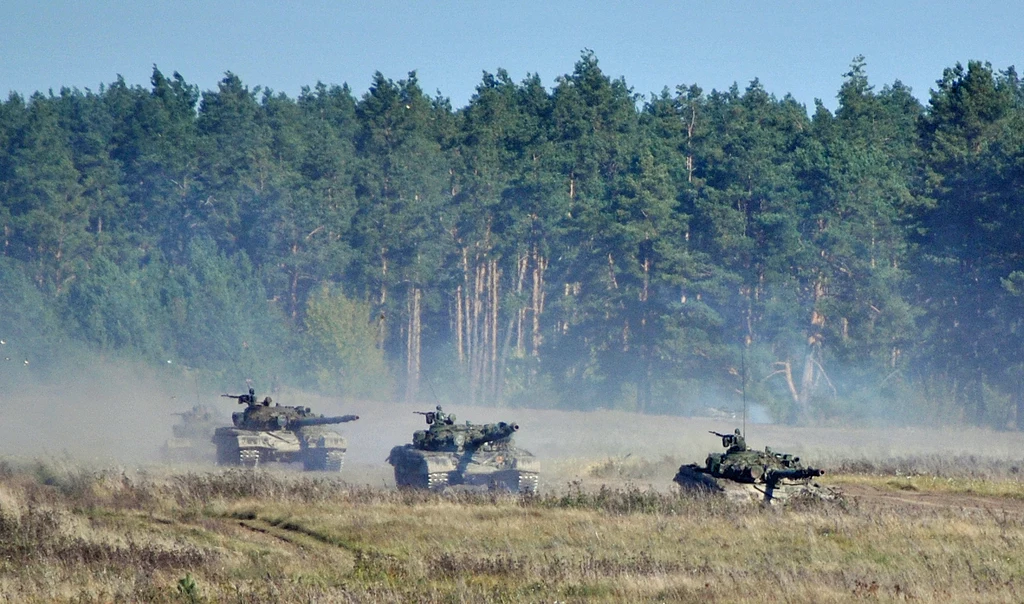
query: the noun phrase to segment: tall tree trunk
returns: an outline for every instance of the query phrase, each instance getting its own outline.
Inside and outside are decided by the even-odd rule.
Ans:
[[[461,251],[461,261],[463,277],[462,282],[456,289],[456,327],[457,353],[460,367],[464,366],[467,361],[469,350],[469,302],[468,293],[470,289],[470,277],[467,248],[463,247]]]
[[[531,356],[539,357],[541,346],[543,342],[541,330],[541,318],[544,306],[544,273],[547,266],[547,261],[538,251],[535,244],[532,252],[533,258],[533,280],[532,305]]]
[[[490,265],[490,315],[489,319],[490,325],[490,353],[489,364],[490,380],[489,397],[493,403],[497,399],[498,389],[498,376],[497,372],[498,358],[498,349],[497,345],[498,337],[499,296],[500,276],[497,260],[492,259]]]
[[[421,300],[422,292],[420,288],[414,286],[407,301],[408,315],[407,348],[406,353],[407,362],[406,375],[406,390],[405,399],[407,403],[413,403],[417,401],[421,375]]]
[[[799,417],[798,418],[801,423],[806,422],[810,417],[810,395],[813,388],[814,380],[815,360],[814,362],[815,349],[813,345],[809,345],[805,354],[804,358],[799,390],[797,393],[797,400]]]
[[[524,304],[517,309],[515,325],[516,343],[516,352],[518,356],[522,356],[524,352],[524,323],[528,307]],[[528,267],[528,255],[524,254],[518,258],[517,267],[517,273],[516,290],[517,298],[521,299],[524,287],[525,278]]]
[[[290,316],[293,321],[297,318],[298,296],[297,292],[300,272],[297,266],[297,262],[293,265],[289,287]],[[297,244],[293,244],[291,249],[293,257],[297,252]]]
[[[383,349],[385,344],[387,329],[387,318],[385,310],[388,300],[387,281],[388,263],[386,254],[387,250],[382,248],[381,253],[381,279],[378,303],[381,313],[378,321],[377,338],[377,345],[379,349]]]
[[[687,125],[687,155],[686,159],[687,177],[687,183],[693,183],[694,165],[694,157],[692,149],[692,143],[696,122],[696,104],[691,102],[691,112],[690,119]]]
[[[642,307],[640,327],[641,370],[640,409],[643,413],[649,411],[652,404],[653,356],[650,333],[648,299],[649,301],[650,276],[651,262],[649,257],[645,256],[642,267],[643,273],[643,283],[640,298],[640,303]]]
[[[465,362],[464,333],[464,317],[463,288],[460,284],[456,289],[456,337],[457,357],[459,365],[462,366]]]
[[[469,301],[471,311],[469,325],[470,336],[469,340],[470,360],[470,383],[471,403],[479,403],[479,394],[483,377],[481,369],[482,365],[481,361],[482,351],[481,330],[481,297],[483,289],[484,266],[478,264],[475,269],[472,297]]]

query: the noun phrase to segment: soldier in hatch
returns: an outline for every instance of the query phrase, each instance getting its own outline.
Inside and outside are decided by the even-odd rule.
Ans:
[[[745,439],[742,435],[740,429],[735,429],[733,434],[726,434],[710,431],[713,435],[719,436],[722,440],[722,446],[727,448],[727,453],[731,453],[742,452],[747,450]]]
[[[434,413],[433,422],[434,425],[453,425],[456,418],[454,414],[443,413],[441,405],[437,405]]]

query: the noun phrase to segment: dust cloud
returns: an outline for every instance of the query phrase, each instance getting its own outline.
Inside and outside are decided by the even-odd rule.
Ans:
[[[43,381],[4,370],[0,375],[0,408],[4,409],[0,430],[0,456],[7,458],[57,458],[86,464],[112,464],[139,469],[175,468],[163,465],[160,451],[177,419],[173,414],[201,403],[211,408],[226,426],[239,405],[213,391],[199,389],[194,379],[170,369],[163,371],[136,361],[68,369],[59,378]],[[542,462],[542,483],[550,486],[586,478],[595,465],[612,459],[649,461],[647,471],[638,482],[668,484],[679,463],[702,462],[708,452],[721,450],[719,439],[707,431],[730,432],[741,425],[740,419],[644,415],[606,410],[589,412],[450,405],[444,409],[474,423],[515,422],[520,426],[516,444],[536,455]],[[1024,449],[1024,434],[972,428],[813,428],[746,423],[748,446],[794,453],[811,465],[826,466],[848,459],[880,460],[909,456],[976,456],[1009,461],[1019,460]],[[335,427],[348,439],[349,447],[342,479],[356,485],[393,486],[392,469],[384,460],[393,446],[410,442],[414,431],[426,427],[422,417],[412,411],[433,409],[433,404],[414,405],[374,401],[351,401],[298,391],[272,392],[275,403],[307,406],[324,415],[357,414],[362,419]],[[216,469],[211,460],[197,469]],[[298,472],[300,468],[295,464],[281,471]],[[271,394],[254,385],[259,397]],[[242,392],[246,384],[240,384],[232,393]]]
[[[180,373],[172,369],[163,372],[140,362],[126,361],[71,366],[42,379],[25,370],[19,373],[7,369],[0,374],[0,406],[3,410],[3,420],[0,424],[0,455],[8,457],[44,457],[75,460],[83,463],[137,465],[157,462],[160,447],[171,435],[171,427],[177,418],[172,413],[187,410],[197,402],[194,384],[190,391]]]

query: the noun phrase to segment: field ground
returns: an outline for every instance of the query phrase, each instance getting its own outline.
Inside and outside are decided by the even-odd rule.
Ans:
[[[839,485],[849,494],[842,503],[804,502],[780,510],[633,487],[592,489],[576,484],[559,492],[528,497],[481,493],[434,494],[348,485],[334,477],[281,470],[129,473],[36,462],[25,465],[6,463],[0,472],[0,600],[16,602],[200,601],[217,602],[737,601],[836,602],[855,600],[1020,601],[1024,593],[1024,484],[1014,480],[888,475],[873,473],[832,475],[828,484]],[[598,472],[612,471],[615,464],[604,464]]]
[[[391,446],[407,441],[422,420],[403,406],[362,410],[310,399],[325,413],[359,413],[362,420],[342,427],[349,440],[349,458],[340,477],[279,466],[255,471],[218,469],[207,465],[159,466],[134,450],[129,461],[75,453],[74,449],[31,455],[4,448],[0,469],[0,600],[15,602],[481,602],[683,601],[702,602],[818,602],[875,601],[1016,602],[1024,600],[1024,487],[1020,469],[1024,439],[1018,433],[966,430],[797,428],[749,424],[748,444],[796,453],[829,471],[822,480],[847,494],[840,503],[803,502],[784,508],[761,508],[675,492],[670,479],[680,463],[697,462],[720,445],[706,430],[730,431],[738,423],[729,419],[648,417],[615,412],[579,413],[471,408],[454,410],[462,420],[519,422],[518,444],[536,453],[544,465],[541,492],[532,498],[484,493],[430,494],[395,490],[385,458]]]

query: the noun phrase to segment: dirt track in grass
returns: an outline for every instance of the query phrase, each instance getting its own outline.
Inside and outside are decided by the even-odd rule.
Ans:
[[[846,484],[841,486],[842,493],[864,509],[880,509],[911,508],[923,511],[931,509],[955,511],[997,516],[1010,515],[1020,518],[1024,516],[1024,500],[1013,497],[991,496],[972,494],[901,490],[860,484],[854,485]]]

